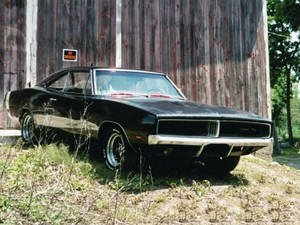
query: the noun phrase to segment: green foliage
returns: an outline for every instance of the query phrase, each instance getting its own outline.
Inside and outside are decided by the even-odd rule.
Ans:
[[[287,114],[287,125],[289,141],[292,145],[293,141],[293,136],[291,118],[290,100],[293,96],[292,88],[294,83],[298,81],[300,76],[300,44],[299,40],[294,40],[291,38],[293,34],[300,31],[299,20],[300,11],[300,2],[297,0],[267,0],[268,19],[269,41],[270,76],[272,91],[272,115],[277,124],[284,107],[286,107]]]
[[[281,155],[290,156],[300,156],[300,155],[299,151],[300,152],[299,148],[285,148],[281,150]]]
[[[295,98],[291,100],[291,115],[293,127],[293,132],[295,141],[298,142],[300,141],[300,116],[299,118],[300,112],[300,100],[299,98]],[[286,109],[283,109],[281,113],[277,118],[277,122],[276,123],[279,140],[288,140],[287,128],[286,113]]]
[[[152,178],[150,174],[145,175],[147,176],[142,177],[138,174],[132,173],[128,173],[127,177],[124,176],[125,174],[119,177],[120,176],[116,176],[116,178],[108,183],[109,187],[117,191],[124,191],[136,193],[144,191],[149,190],[152,185],[153,185],[152,180]]]

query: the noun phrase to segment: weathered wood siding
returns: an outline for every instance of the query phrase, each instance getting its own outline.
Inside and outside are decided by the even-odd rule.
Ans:
[[[81,0],[72,1],[66,0],[44,0],[38,2],[38,27],[37,70],[37,80],[39,81],[43,78],[51,73],[64,67],[80,65],[84,66],[93,64],[94,65],[110,67],[115,65],[115,8],[115,0],[101,0],[97,1]],[[62,51],[64,48],[75,49],[79,50],[79,58],[78,62],[62,62]]]
[[[122,48],[122,67],[128,68],[152,70],[167,73],[170,77],[182,90],[188,99],[199,102],[232,107],[256,113],[268,117],[270,103],[268,96],[268,81],[266,65],[266,52],[265,29],[263,9],[266,0],[119,0],[122,4],[121,22]],[[73,0],[39,0],[38,4],[37,35],[37,50],[36,54],[37,62],[37,81],[41,80],[53,72],[64,67],[80,65],[92,65],[110,67],[116,67],[116,0]],[[26,56],[25,48],[26,44],[25,26],[26,1],[16,0],[2,0],[0,6],[0,103],[6,91],[24,87],[27,74],[25,66]],[[79,53],[79,61],[75,62],[62,62],[62,52],[63,48],[77,49]],[[3,113],[3,106],[1,102],[0,107],[0,128],[8,123]]]
[[[1,1],[0,2],[0,127],[11,127],[17,125],[11,123],[3,109],[3,102],[5,93],[10,90],[15,90],[24,87],[25,79],[25,62],[26,58],[25,51],[25,38],[26,40],[25,29],[26,17],[25,12],[26,10],[25,5],[25,1],[19,1],[15,0],[7,1]]]
[[[264,36],[263,9],[263,0],[214,0],[210,1],[204,0],[122,0],[122,66],[125,67],[159,71],[167,73],[182,90],[188,99],[199,102],[232,107],[250,111],[268,117],[268,110],[266,61]]]

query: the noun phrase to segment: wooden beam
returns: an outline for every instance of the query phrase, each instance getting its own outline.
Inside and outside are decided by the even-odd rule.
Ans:
[[[122,67],[122,31],[121,27],[122,19],[122,0],[116,0],[116,64],[115,62],[116,67]]]
[[[30,85],[33,86],[36,84],[37,80],[37,27],[37,20],[38,4],[38,0],[27,0],[26,3],[26,86]]]

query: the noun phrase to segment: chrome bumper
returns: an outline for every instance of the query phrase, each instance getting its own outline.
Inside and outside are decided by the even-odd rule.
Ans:
[[[177,136],[159,135],[149,135],[148,138],[148,144],[151,145],[178,145],[199,146],[213,144],[224,144],[237,147],[246,147],[250,146],[259,147],[269,146],[272,142],[272,138],[261,139],[263,138],[213,138],[195,137]]]

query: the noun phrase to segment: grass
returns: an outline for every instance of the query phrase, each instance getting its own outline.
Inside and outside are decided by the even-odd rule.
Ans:
[[[281,148],[281,152],[280,155],[287,156],[299,156],[300,152],[300,149],[298,148]]]
[[[276,223],[295,224],[300,223],[300,175],[298,170],[294,170],[287,166],[283,166],[252,157],[244,157],[236,169],[231,174],[224,176],[201,173],[197,170],[178,167],[178,162],[174,165],[169,164],[157,171],[150,168],[142,174],[135,172],[113,172],[107,169],[103,162],[92,160],[86,155],[68,151],[67,146],[51,144],[47,146],[24,149],[20,146],[12,146],[0,147],[0,223],[7,224],[131,224],[175,224],[179,223],[190,224],[232,224],[251,223],[265,224]]]
[[[300,149],[298,148],[282,148],[281,150],[281,154],[279,155],[275,155],[273,156],[273,160],[281,164],[282,165],[290,167],[296,169],[300,170]]]

